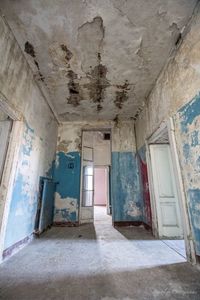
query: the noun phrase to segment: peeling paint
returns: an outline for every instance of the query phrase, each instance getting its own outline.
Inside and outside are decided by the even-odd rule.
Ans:
[[[116,97],[114,101],[115,104],[117,108],[122,109],[123,105],[123,103],[127,101],[128,99],[128,91],[130,90],[128,80],[126,80],[126,82],[122,85],[117,85],[117,89],[118,89],[116,92]]]
[[[62,152],[57,152],[57,161],[55,166],[54,175],[54,181],[58,183],[56,187],[55,203],[54,216],[54,222],[72,222],[77,221],[78,215],[78,209],[80,197],[80,177],[81,163],[80,156],[79,152],[70,152],[66,153]]]
[[[12,150],[9,154],[9,163],[14,161],[14,166],[12,171],[6,170],[8,178],[7,184],[4,188],[5,198],[1,197],[1,201],[0,210],[4,209],[5,222],[0,229],[1,246],[3,250],[28,237],[33,233],[38,196],[39,176],[45,176],[49,169],[54,159],[56,143],[57,129],[57,124],[52,113],[47,104],[41,91],[36,82],[35,77],[24,56],[22,51],[25,50],[27,54],[27,58],[30,58],[33,66],[39,71],[39,64],[36,60],[36,53],[34,47],[28,42],[20,48],[14,36],[2,17],[0,17],[1,44],[0,51],[0,57],[3,58],[0,73],[0,90],[5,97],[5,103],[13,115],[18,112],[16,119],[18,119],[13,126],[12,135],[18,129],[19,136],[13,136],[12,145]],[[12,154],[14,157],[12,161]]]
[[[77,221],[78,209],[78,203],[77,199],[68,197],[65,198],[61,198],[61,197],[56,191],[55,195],[55,199],[54,218],[54,222],[73,222]]]
[[[100,112],[102,109],[103,108],[101,104],[104,100],[104,96],[105,90],[109,85],[109,82],[106,77],[107,72],[107,68],[101,63],[101,55],[102,54],[98,53],[98,65],[96,66],[91,70],[90,75],[87,75],[90,80],[90,82],[89,84],[85,84],[84,87],[88,89],[90,93],[90,99],[95,103],[97,103],[97,112]]]
[[[13,31],[22,49],[26,40],[28,41],[27,48],[27,59],[34,72],[37,67],[34,62],[34,56],[37,56],[37,62],[40,68],[40,73],[36,77],[55,107],[61,121],[81,121],[86,120],[95,121],[97,117],[102,120],[113,120],[118,113],[121,119],[126,120],[138,114],[138,109],[142,107],[165,63],[180,37],[181,31],[191,18],[197,0],[167,1],[154,0],[150,6],[147,0],[134,1],[80,1],[80,5],[74,5],[74,1],[69,1],[66,8],[64,1],[58,0],[46,5],[42,10],[42,0],[26,2],[26,6],[21,2],[10,0],[1,0],[1,9]],[[69,95],[67,71],[71,69],[78,76],[74,82],[76,95]],[[198,62],[195,57],[197,53],[193,53],[192,66],[192,72],[199,72]],[[122,86],[127,78],[131,87],[128,93],[116,87]],[[106,82],[99,82],[97,74],[106,71]],[[179,96],[174,92],[173,102],[179,101]],[[16,94],[12,85],[11,91],[14,99]],[[183,60],[182,65],[188,65],[187,60]],[[22,70],[16,70],[16,74],[20,74]],[[100,63],[98,52],[102,57]],[[188,93],[184,83],[185,94]],[[194,44],[200,39],[197,34],[197,40]],[[172,81],[176,83],[176,78]],[[32,8],[34,2],[34,11]]]
[[[113,152],[112,155],[111,181],[112,194],[113,212],[114,221],[142,221],[142,210],[143,210],[142,206],[140,190],[139,176],[139,172],[135,154],[132,152]]]
[[[81,90],[79,84],[77,80],[77,75],[74,71],[70,70],[68,72],[69,83],[68,81],[69,98],[67,100],[68,103],[74,105],[72,106],[77,107],[79,105],[82,98],[81,95]]]
[[[34,58],[36,57],[35,52],[33,45],[29,42],[27,41],[24,46],[24,51],[28,54]]]
[[[60,46],[61,48],[65,53],[65,58],[67,62],[69,62],[73,55],[71,51],[69,50],[65,44],[61,44]]]
[[[200,182],[200,94],[196,96],[179,110],[175,117],[176,126],[178,130],[177,132],[178,142],[183,160],[181,163],[183,178],[185,185],[191,223],[192,223],[192,229],[194,237],[196,249],[196,253],[200,256],[200,224],[199,220],[200,210],[200,205],[199,201],[200,197],[200,192],[199,188]]]
[[[196,95],[193,100],[188,104],[188,103],[183,107],[179,110],[180,115],[181,119],[181,124],[182,130],[183,132],[187,132],[188,129],[188,125],[191,125],[195,120],[195,118],[199,117],[200,113],[200,94]]]

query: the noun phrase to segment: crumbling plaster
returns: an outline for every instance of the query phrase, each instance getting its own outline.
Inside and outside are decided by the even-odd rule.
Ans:
[[[64,122],[59,128],[58,137],[57,152],[55,164],[54,179],[58,182],[55,200],[55,213],[54,220],[56,223],[65,222],[78,222],[78,212],[80,197],[80,191],[81,161],[80,157],[81,145],[81,133],[83,129],[111,129],[111,135],[111,195],[113,206],[113,221],[121,221],[132,220],[141,221],[143,217],[142,213],[143,209],[143,204],[141,201],[141,196],[139,182],[139,176],[138,163],[136,155],[136,150],[134,130],[134,121],[118,121],[116,122]],[[71,170],[70,164],[74,166]],[[65,185],[67,181],[69,185]]]
[[[171,57],[157,80],[155,85],[145,105],[136,122],[137,145],[138,149],[144,145],[145,139],[151,135],[159,126],[164,121],[177,112],[178,109],[191,100],[198,94],[200,85],[200,69],[199,64],[200,56],[199,52],[200,46],[200,33],[199,29],[200,23],[200,15],[199,4],[188,28],[188,32],[178,50]]]
[[[0,61],[1,65],[0,74],[0,99],[6,106],[10,108],[17,117],[18,121],[14,121],[13,130],[11,134],[11,139],[13,142],[10,146],[8,154],[9,161],[15,161],[11,169],[6,182],[6,186],[1,184],[0,215],[2,217],[0,221],[1,230],[0,251],[10,247],[14,244],[30,236],[33,232],[37,206],[39,185],[39,176],[48,176],[55,156],[57,136],[57,123],[53,114],[46,101],[22,52],[13,34],[3,18],[0,16]],[[19,134],[13,137],[13,131]],[[16,132],[16,126],[21,128]],[[13,178],[12,185],[9,177]]]
[[[151,5],[145,0],[136,0],[132,1],[114,0],[99,1],[95,0],[77,1],[22,0],[18,1],[2,0],[0,6],[8,21],[34,73],[36,79],[50,98],[61,121],[110,120],[117,118],[125,119],[134,117],[142,107],[146,98],[151,90],[155,81],[164,65],[182,30],[189,20],[197,0],[152,0]]]
[[[200,158],[199,154],[200,136],[199,126],[200,122],[200,99],[199,95],[200,87],[200,72],[199,68],[200,52],[200,34],[199,30],[200,24],[200,5],[198,4],[193,17],[188,27],[188,31],[179,48],[170,59],[157,81],[142,112],[139,116],[136,122],[136,136],[138,152],[139,156],[142,149],[145,153],[145,142],[149,136],[155,132],[162,122],[166,122],[171,117],[173,118],[175,127],[175,136],[178,155],[183,183],[184,191],[192,233],[191,239],[194,240],[196,254],[200,256],[200,225],[199,221],[200,209],[199,199],[200,191],[200,178],[199,174],[200,168]]]

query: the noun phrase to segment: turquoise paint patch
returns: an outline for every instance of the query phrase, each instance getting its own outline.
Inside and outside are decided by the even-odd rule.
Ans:
[[[189,207],[191,218],[192,226],[195,242],[196,254],[199,255],[200,255],[200,189],[191,189],[188,191]]]
[[[177,122],[180,122],[180,136],[181,144],[183,155],[185,159],[182,164],[182,169],[183,175],[186,179],[185,182],[189,185],[185,185],[189,210],[192,229],[194,237],[196,253],[200,256],[200,189],[196,188],[198,186],[198,182],[197,182],[200,170],[200,159],[199,148],[200,144],[199,137],[200,131],[198,123],[200,116],[200,94],[196,95],[192,100],[179,110],[178,115]]]
[[[183,154],[187,162],[189,160],[190,154],[190,145],[187,143],[183,145]]]
[[[198,146],[200,144],[199,141],[199,131],[196,130],[192,132],[191,135],[191,146],[194,147]]]
[[[193,100],[188,103],[179,110],[179,112],[181,119],[181,126],[182,132],[187,132],[188,130],[188,125],[191,125],[194,121],[194,119],[200,115],[200,94],[199,94],[193,98]]]
[[[77,206],[79,206],[80,198],[80,187],[81,165],[81,160],[79,152],[68,152],[70,153],[58,152],[57,157],[56,164],[54,170],[54,181],[58,183],[56,187],[56,192],[60,195],[61,199],[72,198],[77,200]],[[78,215],[74,212],[70,212],[68,207],[60,209],[55,206],[55,214],[60,215],[60,219],[73,222],[78,220]],[[74,210],[74,203],[71,203],[72,206]],[[76,211],[77,209],[79,207],[76,207]]]
[[[10,208],[6,230],[5,244],[5,248],[7,248],[26,237],[32,234],[34,227],[35,218],[37,206],[37,191],[34,192],[33,183],[30,183],[29,174],[22,175],[22,169],[28,167],[31,161],[31,157],[33,148],[34,134],[34,130],[29,127],[26,123],[23,134],[23,140],[20,149],[19,163],[15,181],[14,184],[11,201]]]
[[[142,203],[140,186],[139,177],[138,165],[136,155],[132,152],[113,152],[112,155],[111,180],[112,197],[113,217],[114,221],[142,221]]]
[[[56,190],[62,198],[71,197],[69,198],[74,198],[79,200],[80,196],[80,181],[81,165],[81,161],[79,152],[71,152],[66,154],[63,152],[58,152],[57,155],[58,166],[55,167],[54,174],[54,181],[58,182]]]
[[[29,183],[26,179],[22,174],[18,173],[16,180],[15,180],[10,209],[7,226],[6,231],[5,245],[5,249],[11,246],[17,242],[28,236],[33,233],[36,212],[37,206],[37,198],[38,196],[36,192],[33,196],[33,199],[30,199],[30,194],[27,192],[31,190],[31,187]]]
[[[22,151],[24,155],[30,156],[33,146],[34,134],[34,130],[28,126],[27,122],[25,125],[25,129],[23,134],[23,138]]]

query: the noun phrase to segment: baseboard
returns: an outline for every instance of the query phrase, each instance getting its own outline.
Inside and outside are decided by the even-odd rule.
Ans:
[[[130,226],[139,226],[143,225],[143,222],[141,221],[114,221],[114,227],[117,226],[115,227]]]
[[[53,226],[56,227],[75,227],[79,226],[79,223],[77,221],[73,222],[68,222],[70,221],[66,222],[53,222]]]
[[[146,230],[151,231],[152,231],[152,227],[149,225],[143,222],[143,225]]]
[[[3,260],[4,260],[10,257],[16,253],[29,243],[34,239],[34,237],[32,233],[30,236],[28,236],[14,244],[3,251]]]
[[[123,227],[127,226],[125,227],[132,226],[142,226],[140,225],[145,226],[143,227],[147,230],[152,230],[151,227],[142,221],[115,221],[114,223],[114,227]]]

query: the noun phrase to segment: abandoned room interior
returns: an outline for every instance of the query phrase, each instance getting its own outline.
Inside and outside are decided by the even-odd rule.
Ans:
[[[123,0],[0,0],[0,299],[14,300],[51,299],[131,300],[158,299],[200,299],[200,46],[200,2],[196,0]]]

